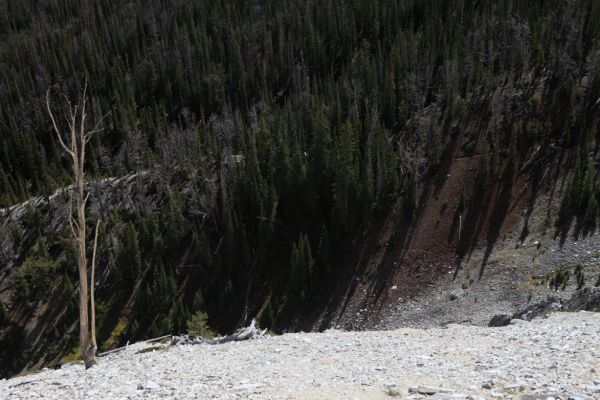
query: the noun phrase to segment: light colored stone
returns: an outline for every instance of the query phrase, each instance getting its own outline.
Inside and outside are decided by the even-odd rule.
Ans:
[[[352,332],[332,330],[324,333],[293,333],[259,340],[210,345],[205,344],[171,346],[162,351],[137,353],[144,348],[142,344],[133,344],[120,353],[99,358],[97,367],[86,370],[79,364],[66,364],[59,370],[50,370],[0,381],[0,399],[22,400],[36,398],[84,398],[92,400],[129,398],[170,399],[224,399],[351,398],[362,399],[382,398],[398,391],[398,398],[405,397],[405,388],[413,384],[408,398],[437,400],[505,398],[544,399],[557,393],[580,396],[585,400],[598,397],[597,373],[593,372],[600,355],[600,319],[597,313],[553,313],[546,319],[534,319],[528,323],[512,325],[498,329],[452,324],[440,329]]]
[[[400,387],[396,384],[384,384],[384,392],[388,395],[394,397],[398,397],[402,395]]]
[[[160,385],[155,382],[151,380],[148,380],[144,386],[145,389],[156,389],[160,388]]]
[[[420,394],[428,395],[432,395],[438,393],[450,393],[453,391],[449,389],[423,385],[419,385],[415,387],[412,387],[413,391]]]
[[[134,384],[130,384],[121,388],[121,393],[126,396],[129,396],[134,395],[138,393],[138,385]]]
[[[510,325],[516,325],[521,324],[528,323],[528,321],[521,319],[515,318],[510,320]]]

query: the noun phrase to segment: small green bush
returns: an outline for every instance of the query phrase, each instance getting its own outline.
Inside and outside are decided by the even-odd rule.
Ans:
[[[531,112],[535,112],[537,109],[539,105],[539,101],[538,99],[534,97],[530,97],[528,101],[528,106]]]
[[[570,272],[564,269],[561,265],[554,273],[550,275],[549,280],[549,286],[556,291],[560,290],[565,290],[568,283],[570,279]]]
[[[577,284],[577,288],[578,290],[582,288],[585,284],[585,277],[583,271],[583,267],[581,264],[577,264],[575,268],[575,275]]]
[[[199,312],[194,313],[188,321],[187,319],[186,325],[188,332],[189,336],[200,336],[204,338],[212,338],[216,335],[214,331],[210,328],[207,321],[208,317],[206,313],[201,311],[197,311]]]
[[[7,325],[10,321],[10,317],[6,308],[5,304],[0,300],[0,327],[3,326]]]
[[[273,329],[276,324],[278,311],[276,306],[272,302],[271,296],[269,296],[263,308],[260,318],[259,325],[266,328]]]
[[[27,301],[29,302],[38,301],[50,287],[56,268],[55,261],[41,257],[28,257],[24,262],[16,273],[14,285],[14,294],[15,300],[22,302]]]
[[[474,151],[476,147],[477,141],[477,136],[475,132],[470,128],[467,128],[464,133],[464,140],[462,146],[462,150],[467,154],[472,154]]]

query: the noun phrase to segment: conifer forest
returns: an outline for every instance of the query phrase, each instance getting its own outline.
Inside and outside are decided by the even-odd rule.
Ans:
[[[510,199],[525,173],[536,188],[560,180],[560,211],[553,221],[557,235],[574,226],[583,233],[595,231],[600,213],[600,0],[321,0],[48,0],[0,1],[0,376],[77,356],[78,284],[76,253],[69,228],[68,187],[73,183],[72,167],[55,134],[46,106],[47,92],[63,127],[67,101],[78,104],[87,81],[88,120],[102,127],[89,143],[85,163],[89,228],[99,224],[95,283],[97,337],[100,352],[138,340],[191,331],[227,334],[256,318],[260,326],[278,332],[324,328],[323,313],[339,304],[341,286],[348,287],[358,244],[369,240],[374,225],[391,229],[388,246],[403,247],[430,193],[443,182],[454,157],[474,157],[472,176],[449,202],[450,211],[473,217],[492,191]],[[471,250],[478,235],[465,229],[453,250],[461,258]],[[95,232],[88,228],[89,254]]]

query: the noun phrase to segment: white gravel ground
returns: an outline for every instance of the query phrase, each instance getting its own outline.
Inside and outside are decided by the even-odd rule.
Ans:
[[[600,313],[553,313],[549,318],[517,323],[501,328],[453,325],[443,328],[420,330],[407,328],[391,331],[302,333],[220,345],[179,345],[136,355],[142,345],[132,345],[127,351],[101,358],[97,367],[85,371],[81,364],[64,365],[61,370],[44,370],[38,373],[0,381],[0,399],[119,399],[123,398],[156,399],[241,399],[368,399],[392,398],[465,399],[512,398],[533,399],[600,399]]]

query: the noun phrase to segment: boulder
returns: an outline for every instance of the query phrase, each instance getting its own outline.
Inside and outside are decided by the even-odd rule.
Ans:
[[[589,311],[600,312],[600,287],[587,287],[573,293],[572,297],[564,304],[564,309],[568,311]]]
[[[554,311],[568,311],[572,312],[579,311],[585,311],[600,312],[600,287],[587,287],[574,292],[569,300],[564,301],[555,297],[551,297],[538,303],[533,304],[522,310],[515,313],[511,316],[504,314],[495,315],[488,324],[489,327],[499,327],[511,324],[519,323],[518,320],[529,321],[537,317],[542,316]]]
[[[543,315],[550,311],[554,311],[562,309],[561,300],[554,297],[549,297],[549,298],[538,303],[533,304],[529,306],[523,310],[513,314],[512,319],[519,319],[529,321],[533,319]]]
[[[509,325],[511,318],[511,316],[506,314],[496,314],[498,315],[494,315],[488,324],[489,327],[500,327]]]

